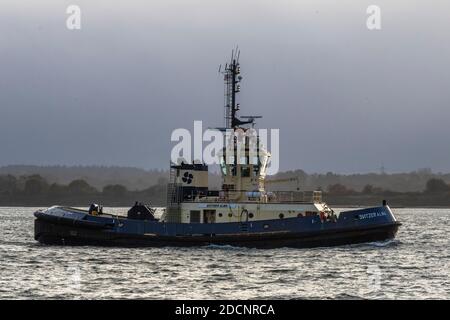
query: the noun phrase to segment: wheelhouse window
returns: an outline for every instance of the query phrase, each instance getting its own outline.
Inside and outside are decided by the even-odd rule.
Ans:
[[[241,169],[241,176],[244,177],[250,177],[250,167],[248,166],[242,166]]]

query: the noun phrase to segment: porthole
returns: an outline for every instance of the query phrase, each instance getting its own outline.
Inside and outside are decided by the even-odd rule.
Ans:
[[[232,213],[229,213],[228,216],[229,217],[231,218],[232,217]]]
[[[254,214],[253,213],[249,213],[249,218],[253,218],[254,216]]]
[[[284,218],[284,214],[282,213],[280,213],[279,216],[280,219],[283,219]]]
[[[221,217],[224,215],[222,213],[218,213],[218,216]]]
[[[297,217],[299,218],[303,217],[302,213],[298,213]]]

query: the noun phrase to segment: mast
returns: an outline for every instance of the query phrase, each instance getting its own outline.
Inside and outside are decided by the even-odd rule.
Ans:
[[[254,137],[256,131],[252,132],[243,125],[255,125],[255,119],[262,117],[260,116],[238,116],[238,111],[240,111],[240,105],[238,102],[238,94],[241,90],[240,85],[242,79],[239,59],[240,51],[236,48],[232,52],[230,61],[225,64],[224,68],[219,67],[219,73],[222,73],[224,77],[225,117],[225,127],[216,129],[223,131],[231,131],[232,135],[226,137],[226,145],[219,156],[222,175],[222,189],[227,192],[227,198],[238,201],[245,198],[244,191],[248,190],[253,191],[264,191],[264,182],[266,171],[267,162],[270,155],[264,148],[260,148],[259,136]],[[234,162],[229,160],[234,158]],[[256,146],[256,150],[252,149]]]
[[[223,72],[224,76],[225,90],[225,129],[235,129],[241,125],[254,123],[254,117],[245,117],[249,120],[241,120],[237,117],[237,113],[240,109],[240,104],[236,102],[237,98],[236,96],[240,91],[240,84],[242,77],[240,74],[240,69],[239,58],[240,52],[237,47],[236,49],[232,51],[230,62],[225,64],[225,67]]]

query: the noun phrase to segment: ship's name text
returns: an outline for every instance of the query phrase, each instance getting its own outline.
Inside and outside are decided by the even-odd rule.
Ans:
[[[365,219],[370,219],[382,216],[386,216],[386,212],[382,212],[384,211],[380,212],[372,212],[358,215],[358,216],[360,220]]]

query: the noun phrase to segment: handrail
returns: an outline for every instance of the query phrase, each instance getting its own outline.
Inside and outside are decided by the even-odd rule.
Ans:
[[[245,191],[219,191],[219,196],[213,195],[198,195],[185,197],[181,202],[198,202],[221,203],[241,202],[262,203],[322,203],[322,191],[275,191],[271,192]]]

